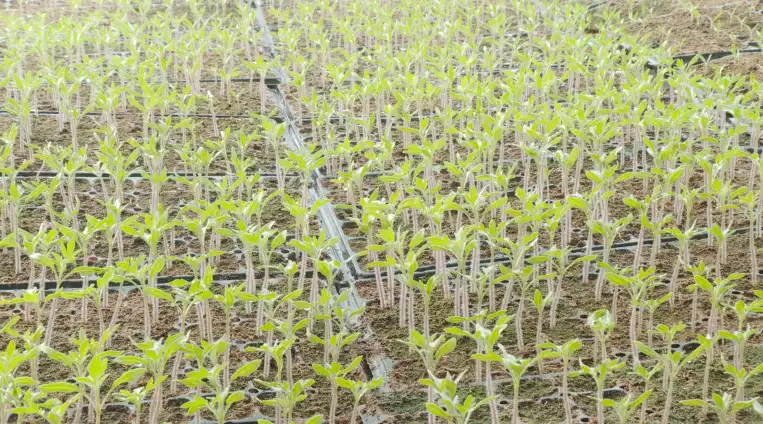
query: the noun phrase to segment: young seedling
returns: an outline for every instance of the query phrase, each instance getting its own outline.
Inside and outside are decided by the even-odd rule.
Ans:
[[[118,272],[131,281],[137,286],[141,294],[143,302],[144,330],[144,339],[149,340],[151,336],[151,331],[153,320],[150,315],[151,311],[149,304],[152,299],[156,302],[157,310],[158,308],[158,298],[150,298],[146,288],[152,288],[150,281],[158,275],[164,268],[166,261],[164,257],[160,257],[152,263],[146,261],[145,255],[137,257],[128,257],[126,260],[118,262],[116,265]],[[116,306],[117,311],[121,305],[122,296],[121,294]],[[112,320],[114,322],[115,315]]]
[[[645,295],[650,292],[656,284],[656,277],[654,274],[655,268],[644,269],[642,268],[632,276],[624,275],[630,271],[629,269],[622,273],[618,272],[607,272],[606,276],[609,281],[616,286],[613,298],[613,311],[616,311],[615,307],[617,300],[617,287],[622,287],[627,290],[631,303],[631,307],[629,325],[629,336],[631,340],[631,348],[634,360],[634,367],[637,363],[638,359],[638,352],[635,343],[637,338],[636,325],[638,314],[637,307],[643,304]]]
[[[694,275],[695,287],[690,286],[690,288],[699,289],[708,294],[711,307],[710,313],[707,325],[707,339],[714,341],[707,346],[706,364],[703,385],[703,397],[707,398],[709,387],[710,370],[714,357],[714,343],[717,339],[718,328],[722,325],[721,321],[723,314],[723,304],[727,293],[735,286],[735,282],[743,278],[745,274],[738,273],[729,275],[726,279],[716,278],[712,283],[700,275]]]
[[[594,352],[594,357],[596,357],[597,345],[601,362],[606,361],[608,358],[606,347],[606,343],[614,328],[614,320],[611,313],[605,309],[600,309],[590,314],[587,319],[588,326],[593,331],[596,341]]]
[[[304,401],[307,397],[306,391],[316,382],[311,379],[300,379],[292,385],[285,382],[270,382],[272,383],[261,382],[275,392],[275,398],[271,399],[266,399],[261,401],[264,405],[273,406],[276,410],[276,424],[284,422],[287,424],[294,424],[294,409],[298,403]],[[321,416],[316,416],[307,421],[313,424],[318,424],[323,421]],[[266,420],[260,420],[260,422],[273,424]]]
[[[0,423],[7,424],[10,418],[10,408],[16,400],[20,399],[23,395],[24,388],[31,387],[38,383],[30,377],[20,373],[26,363],[34,359],[39,353],[35,351],[28,351],[17,349],[15,341],[10,340],[0,358],[0,381],[2,384],[0,391]]]
[[[24,347],[25,351],[38,353],[30,362],[30,371],[31,377],[35,382],[38,381],[39,358],[39,352],[41,352],[43,347],[42,340],[44,329],[40,324],[33,332],[30,328],[20,335],[20,336],[24,343]],[[10,330],[0,331],[0,333],[5,332],[9,334],[14,331]]]
[[[744,403],[745,399],[745,387],[750,379],[762,373],[763,373],[763,364],[757,366],[749,371],[744,368],[738,368],[724,360],[722,360],[725,373],[733,377],[735,385],[735,389],[734,402],[739,403]],[[731,415],[732,422],[735,419],[736,411],[733,411]]]
[[[153,379],[149,379],[144,386],[139,386],[133,389],[132,391],[124,389],[120,390],[119,392],[114,394],[114,398],[118,401],[130,404],[132,408],[134,418],[132,424],[140,424],[141,413],[143,405],[148,395],[157,387]]]
[[[688,406],[700,407],[704,409],[710,409],[715,413],[719,423],[724,424],[732,422],[737,412],[753,406],[753,400],[743,401],[736,401],[731,394],[724,392],[723,394],[713,393],[710,401],[706,401],[699,399],[682,400],[681,404]]]
[[[622,229],[632,221],[632,215],[626,217],[612,222],[608,222],[601,220],[591,220],[587,222],[591,232],[602,235],[604,246],[602,260],[603,263],[609,263],[610,251],[615,239]],[[596,284],[595,299],[598,303],[601,299],[601,295],[605,276],[604,270],[599,270],[598,278]]]
[[[503,366],[507,369],[510,374],[512,379],[513,389],[512,416],[512,424],[520,424],[521,422],[519,412],[519,393],[521,378],[524,374],[540,357],[540,356],[528,359],[519,358],[506,352],[505,348],[501,345],[498,346],[501,352],[500,359]]]
[[[605,358],[594,366],[590,367],[580,362],[580,370],[572,373],[572,376],[587,375],[593,378],[596,384],[596,395],[595,399],[597,402],[597,423],[604,423],[604,387],[608,374],[623,368],[626,364],[616,359],[609,360]]]
[[[654,317],[655,313],[659,307],[673,298],[673,294],[674,293],[670,292],[657,299],[648,299],[642,302],[643,306],[647,309],[648,313],[647,324],[647,344],[651,347],[653,346],[652,341],[653,341]]]
[[[68,401],[63,403],[55,398],[47,398],[47,393],[40,392],[27,389],[23,394],[23,396],[17,400],[16,406],[9,411],[17,416],[17,422],[24,422],[27,415],[32,416],[41,416],[49,423],[61,424],[66,415],[66,410],[72,402],[79,398],[79,395],[72,396]],[[62,411],[58,408],[62,405],[66,407]]]
[[[337,383],[338,385],[350,391],[353,396],[353,408],[349,423],[350,424],[356,424],[359,413],[359,404],[363,396],[370,391],[377,389],[384,384],[384,377],[377,377],[367,382],[353,380],[337,377]]]
[[[267,319],[261,330],[266,332],[266,346],[273,341],[274,333],[278,332],[281,337],[280,344],[289,348],[281,347],[285,351],[287,383],[293,384],[292,363],[293,358],[291,345],[298,340],[297,333],[309,325],[310,318],[304,318],[297,321],[296,317],[297,311],[309,311],[313,308],[307,302],[295,300],[303,293],[299,290],[295,290],[280,298],[273,292],[259,296],[261,300],[267,304],[265,312]],[[286,269],[290,269],[289,274],[292,279],[296,271],[296,265],[292,261]],[[265,362],[264,377],[269,379],[269,361]],[[285,306],[286,312],[285,317],[281,318],[281,311]],[[242,294],[242,298],[247,301],[248,293]],[[266,360],[270,354],[270,352],[266,352]],[[286,285],[291,287],[291,280]]]
[[[338,404],[338,379],[343,378],[356,369],[360,364],[362,360],[361,356],[354,359],[350,364],[345,367],[336,361],[325,365],[313,364],[313,368],[316,373],[321,376],[329,379],[331,386],[331,400],[329,418],[329,423],[334,424],[336,421],[336,412]]]
[[[103,394],[103,388],[109,376],[107,372],[108,364],[108,357],[113,356],[113,352],[103,352],[93,357],[90,361],[87,367],[87,375],[80,377],[76,377],[75,380],[79,385],[65,382],[53,383],[59,385],[54,389],[40,387],[45,392],[79,393],[86,398],[95,414],[95,423],[100,424],[105,406],[112,397],[116,389],[125,384],[133,384],[142,378],[146,370],[141,368],[135,368],[127,370],[111,383],[110,387]]]
[[[477,345],[477,353],[471,356],[477,361],[475,368],[477,374],[477,381],[481,380],[481,370],[480,363],[485,362],[485,375],[486,395],[491,398],[494,394],[493,390],[491,364],[494,362],[502,362],[502,358],[495,350],[502,333],[508,326],[508,322],[515,316],[507,314],[502,310],[487,315],[485,310],[471,318],[467,319],[452,317],[447,320],[453,323],[457,323],[465,320],[474,321],[474,334],[456,327],[449,327],[445,329],[447,333],[470,338],[476,341]],[[494,424],[499,422],[499,416],[497,403],[492,400],[488,402],[490,408],[492,421]],[[487,327],[487,323],[493,321],[493,328]]]
[[[662,418],[662,424],[668,424],[671,412],[673,392],[679,372],[689,363],[693,361],[706,350],[711,342],[700,335],[699,338],[699,346],[693,351],[687,355],[680,351],[673,351],[668,343],[665,353],[659,353],[642,343],[637,341],[636,345],[640,352],[651,358],[661,362],[664,366],[665,380],[664,378],[665,401]],[[672,335],[686,326],[682,324],[669,328],[662,325],[658,326],[658,331],[662,329],[661,333],[666,335],[669,343],[672,341]]]
[[[470,252],[474,249],[476,244],[468,227],[460,227],[456,232],[452,239],[446,235],[440,236],[431,236],[427,240],[432,249],[436,251],[445,251],[449,252],[456,258],[458,266],[453,290],[454,296],[454,315],[459,316],[467,316],[469,308],[468,293],[468,286],[463,282],[466,269],[466,260]],[[449,298],[450,295],[448,290],[445,298]]]
[[[546,305],[551,303],[553,298],[553,292],[544,297],[540,290],[536,289],[533,299],[533,305],[534,303],[538,315],[536,327],[536,337],[535,342],[537,351],[537,355],[540,355],[542,348],[538,347],[543,343],[543,312]],[[538,363],[539,372],[543,373],[544,368],[542,358]]]
[[[242,284],[234,287],[226,286],[222,294],[217,295],[213,295],[213,299],[218,302],[223,309],[225,317],[225,324],[223,337],[229,344],[223,360],[224,364],[223,369],[223,386],[228,386],[230,383],[230,344],[232,341],[231,323],[233,308],[236,302],[241,297],[236,294],[241,293],[245,290],[244,284]]]
[[[157,422],[163,407],[163,392],[161,384],[167,377],[165,372],[166,364],[174,354],[182,348],[188,336],[183,334],[178,333],[168,337],[165,342],[149,340],[136,344],[142,355],[126,355],[118,357],[115,361],[121,364],[131,366],[135,366],[146,369],[148,373],[157,384],[151,401],[148,419],[148,422]]]
[[[437,371],[437,364],[443,357],[449,354],[455,349],[457,342],[456,338],[445,339],[445,336],[441,335],[437,336],[433,335],[427,338],[414,329],[410,331],[409,340],[397,340],[400,342],[408,345],[409,349],[416,352],[421,358],[428,375],[434,375]],[[427,384],[427,402],[431,403],[434,402],[434,387]],[[435,421],[435,416],[430,412],[428,415],[428,423],[433,424]]]
[[[653,390],[649,390],[634,399],[632,394],[628,394],[619,400],[607,399],[603,399],[600,401],[603,406],[611,408],[614,410],[621,424],[626,424],[629,420],[636,408],[648,399]]]
[[[211,412],[218,424],[223,424],[230,409],[237,403],[245,400],[247,396],[244,391],[233,391],[229,384],[241,378],[248,378],[255,373],[261,364],[260,360],[243,363],[230,377],[230,383],[221,382],[221,376],[224,366],[218,365],[210,369],[201,367],[188,373],[187,377],[180,382],[187,386],[193,388],[203,387],[213,394],[212,398],[202,397],[197,394],[189,401],[182,405],[189,415],[204,410]]]
[[[302,252],[315,264],[322,259],[324,251],[336,245],[340,240],[336,237],[328,238],[325,230],[321,229],[320,235],[316,236],[305,237],[300,241],[295,239],[291,240],[290,244]],[[313,272],[310,290],[310,302],[316,302],[318,295],[318,279],[319,273]],[[306,269],[307,263],[303,261],[302,265],[302,269]],[[298,287],[301,290],[305,287],[300,283]],[[299,274],[302,275],[302,270]]]
[[[658,373],[662,371],[664,367],[664,363],[658,361],[651,369],[647,369],[640,363],[635,367],[635,371],[631,373],[640,377],[644,382],[644,393],[653,391],[649,387],[651,379]],[[648,397],[641,402],[641,408],[639,418],[640,424],[644,424],[646,421]]]
[[[538,357],[552,359],[561,358],[563,366],[562,375],[562,386],[560,390],[563,398],[565,414],[565,424],[572,424],[573,420],[572,413],[572,403],[569,396],[568,383],[568,378],[570,374],[569,369],[569,364],[575,353],[583,347],[583,342],[579,339],[573,339],[561,345],[556,345],[547,341],[536,346],[544,351]]]
[[[69,369],[75,378],[86,379],[77,382],[78,389],[70,393],[78,393],[83,396],[79,396],[75,414],[75,421],[79,420],[83,406],[83,401],[86,400],[84,394],[87,388],[86,384],[95,380],[87,380],[90,376],[89,365],[94,358],[99,357],[101,361],[105,360],[109,357],[119,356],[120,352],[108,350],[106,348],[109,342],[111,335],[111,331],[107,331],[100,335],[98,339],[91,339],[86,336],[84,329],[80,329],[78,338],[73,339],[72,343],[76,346],[75,350],[64,353],[58,351],[47,345],[41,346],[41,350],[51,359],[64,367]],[[100,367],[100,364],[95,364],[94,367]]]
[[[56,291],[51,295],[53,300],[50,309],[45,335],[45,344],[49,345],[54,329],[60,294],[62,290],[62,284],[68,277],[79,271],[76,269],[70,269],[70,265],[74,264],[78,256],[79,252],[76,248],[74,240],[67,240],[63,238],[59,238],[56,242],[59,252],[50,252],[47,256],[37,255],[33,259],[48,269],[54,274],[56,281]]]
[[[44,392],[34,392],[27,390],[24,394],[24,398],[19,402],[20,406],[13,409],[13,413],[17,414],[18,420],[23,420],[26,415],[35,415],[41,417],[47,424],[64,424],[66,420],[71,404],[80,399],[81,395],[77,394],[68,398],[67,400],[63,402],[55,398],[44,399],[48,394]],[[35,402],[46,399],[39,403]]]
[[[428,401],[425,405],[428,412],[433,416],[441,418],[450,424],[468,424],[472,415],[476,410],[495,398],[488,397],[478,401],[471,395],[466,396],[462,401],[457,392],[457,386],[464,372],[454,379],[449,372],[442,380],[430,374],[430,378],[420,380],[421,383],[428,387],[431,387],[438,399],[437,403]]]
[[[571,249],[559,249],[554,246],[541,254],[548,259],[547,263],[551,265],[556,275],[557,282],[553,290],[553,300],[551,304],[550,311],[549,324],[551,328],[555,327],[559,304],[564,294],[563,288],[562,284],[572,268],[580,264],[587,264],[596,259],[599,255],[591,255],[579,257],[569,261]]]

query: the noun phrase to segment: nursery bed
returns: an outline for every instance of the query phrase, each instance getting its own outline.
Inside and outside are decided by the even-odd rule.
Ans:
[[[157,3],[5,2],[0,35],[0,298],[0,345],[33,354],[13,373],[36,374],[32,382],[21,380],[14,398],[0,405],[0,422],[9,422],[28,387],[60,402],[81,391],[64,422],[97,421],[77,373],[59,363],[30,335],[56,306],[55,323],[44,331],[49,347],[74,354],[76,337],[97,338],[104,325],[116,324],[109,347],[91,347],[91,354],[110,358],[104,388],[133,367],[118,363],[131,355],[149,358],[137,345],[143,339],[167,343],[183,329],[194,345],[228,340],[231,353],[211,352],[195,364],[192,344],[182,345],[187,355],[172,354],[165,367],[180,369],[175,382],[167,373],[153,403],[147,397],[141,412],[112,396],[103,407],[101,422],[254,423],[261,419],[287,423],[285,376],[274,374],[279,362],[261,352],[291,343],[278,357],[292,357],[291,380],[309,382],[292,411],[294,423],[439,423],[429,411],[446,407],[446,396],[496,397],[474,411],[468,423],[586,423],[618,419],[611,407],[595,419],[605,401],[631,400],[652,389],[639,422],[661,422],[665,406],[672,408],[664,423],[715,422],[717,417],[678,402],[725,392],[744,400],[763,396],[763,375],[751,376],[742,395],[723,366],[737,356],[739,342],[720,341],[681,370],[670,398],[659,374],[647,385],[632,370],[657,364],[646,352],[634,357],[631,334],[658,352],[702,353],[701,335],[763,327],[759,305],[737,327],[736,304],[760,305],[758,254],[762,200],[744,197],[762,185],[760,89],[746,74],[757,74],[759,2],[687,1],[609,1],[594,3],[547,0],[469,4],[450,1],[414,5],[399,1],[334,3],[289,0],[200,2],[189,0]],[[223,417],[189,411],[195,403],[215,401],[213,377],[186,388],[182,380],[227,364],[232,371],[262,359],[259,369],[226,384],[223,400],[238,399]],[[597,388],[590,376],[567,375],[603,361],[588,319],[603,308],[614,312],[615,326],[606,342],[608,356],[624,363]],[[484,363],[475,362],[487,342],[473,340],[497,318],[469,325],[458,321],[501,309],[508,320],[495,339],[489,390]],[[415,330],[458,340],[435,367],[404,343],[415,339]],[[633,309],[629,293],[604,279],[604,266],[625,277],[649,267],[654,278]],[[122,231],[123,251],[109,250],[104,227],[84,242],[69,235],[91,230],[88,223],[108,217],[107,203],[123,208],[111,226]],[[565,371],[559,358],[538,360],[536,342],[565,343],[577,338],[582,342]],[[763,334],[751,332],[740,363],[749,371],[763,361]],[[591,253],[585,264],[573,264],[560,282],[546,256],[560,246],[568,263]],[[509,364],[517,358],[533,358],[515,393]],[[683,323],[689,327],[667,343],[654,333],[655,327]],[[148,279],[120,256],[147,266],[167,262]],[[427,391],[426,379],[457,382],[457,389]],[[734,272],[746,274],[712,297],[702,284],[721,287]],[[375,386],[356,400],[348,389],[350,382]],[[149,373],[119,388],[134,390],[149,386]],[[760,420],[751,407],[735,416],[738,423]],[[65,40],[47,48],[38,28]],[[430,277],[435,285],[426,309],[422,286]],[[78,19],[88,28],[88,40],[76,41]],[[709,64],[685,67],[697,54]],[[20,247],[13,231],[31,233]],[[67,120],[80,114],[75,137]],[[643,211],[626,203],[632,197],[644,202]],[[536,311],[535,301],[560,298]],[[621,219],[622,229],[601,230]],[[74,259],[57,269],[70,249]],[[69,95],[60,90],[81,81]],[[687,231],[684,244],[673,231]],[[486,293],[486,281],[501,277]],[[661,299],[650,316],[646,307]],[[48,390],[53,382],[68,390]]]

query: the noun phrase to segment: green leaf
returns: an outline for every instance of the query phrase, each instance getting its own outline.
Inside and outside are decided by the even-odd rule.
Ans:
[[[536,257],[531,257],[526,260],[527,263],[535,265],[545,263],[549,261],[549,258],[548,258],[544,256],[534,256]]]
[[[122,374],[111,386],[112,389],[126,383],[128,384],[132,384],[138,381],[145,375],[146,369],[142,368],[135,368],[127,371]]]
[[[324,365],[314,363],[312,366],[315,372],[319,375],[323,377],[330,377],[332,373],[331,372],[329,368],[322,366]]]
[[[626,278],[620,275],[611,272],[607,272],[605,275],[610,282],[616,285],[628,288],[630,284],[630,281]]]
[[[466,337],[471,337],[471,334],[459,328],[453,327],[449,327],[444,330],[447,334],[452,334],[457,336]]]
[[[73,269],[71,273],[78,274],[94,274],[102,271],[103,269],[102,268],[85,266],[80,266]]]
[[[631,408],[635,408],[645,401],[652,394],[652,390],[650,389],[643,393],[635,400],[631,403]]]
[[[450,420],[451,419],[450,415],[437,405],[433,403],[426,403],[425,406],[428,412],[434,416],[446,419],[446,420]]]
[[[362,361],[363,357],[362,356],[358,356],[346,367],[342,370],[342,375],[346,375],[347,374],[359,366]]]
[[[82,299],[82,298],[87,296],[88,295],[88,291],[84,290],[80,290],[76,291],[62,291],[60,295],[60,297],[66,300],[71,300]]]
[[[93,378],[98,378],[102,376],[106,369],[108,365],[108,361],[103,357],[95,356],[90,362],[88,369],[89,376]]]
[[[150,269],[150,274],[153,275],[157,275],[164,269],[166,262],[166,258],[165,260],[164,256],[158,256],[160,257],[156,258]]]
[[[697,348],[684,358],[680,365],[682,367],[688,363],[692,361],[702,354],[708,347],[708,343],[707,342],[705,343],[701,343],[699,347]],[[679,354],[681,353],[679,352],[675,352]]]
[[[43,384],[39,386],[40,391],[44,393],[75,393],[79,392],[79,387],[76,385],[71,383],[60,381],[62,382],[58,382]]]
[[[642,342],[636,341],[636,345],[638,350],[653,359],[661,360],[662,359],[660,355],[648,346]]]
[[[152,287],[147,287],[143,290],[150,296],[159,299],[165,300],[170,302],[174,302],[172,295],[160,289]]]
[[[759,416],[763,416],[763,405],[760,404],[757,400],[753,400],[752,407],[753,409]]]
[[[533,301],[534,304],[539,311],[542,310],[543,304],[543,299],[541,291],[538,289],[536,289],[534,294]]]
[[[702,407],[704,408],[709,406],[708,402],[698,399],[691,399],[689,400],[681,400],[680,403],[687,406]]]
[[[242,391],[238,391],[231,393],[227,398],[225,402],[226,406],[230,407],[233,404],[241,401],[245,399],[246,398],[246,394]]]
[[[451,338],[448,340],[439,347],[435,353],[435,360],[438,361],[443,357],[451,353],[455,349],[457,342],[456,338]]]
[[[352,380],[346,379],[341,377],[337,377],[336,379],[337,385],[343,388],[347,389],[351,391],[354,391],[356,386],[358,383]]]
[[[321,415],[314,415],[314,416],[308,419],[305,423],[306,424],[321,424],[323,419],[323,416]]]
[[[754,405],[754,400],[749,400],[745,401],[735,402],[732,408],[732,412],[735,413],[741,410],[746,409]]]
[[[115,358],[115,362],[126,365],[142,365],[145,361],[144,359],[137,356],[133,356],[127,355],[126,356],[122,356],[117,358]]]
[[[707,291],[712,291],[712,285],[707,279],[700,275],[694,275],[694,279],[697,284],[702,290]]]
[[[185,403],[180,406],[187,410],[188,414],[192,414],[206,407],[208,403],[205,399],[199,396],[195,396],[192,400]]]
[[[253,360],[243,365],[237,369],[235,373],[230,377],[231,381],[235,380],[242,377],[247,377],[254,373],[260,366],[262,362],[261,360]]]
[[[486,362],[500,362],[502,358],[498,355],[494,353],[482,353],[480,354],[472,354],[472,358],[478,360]]]
[[[366,384],[369,389],[376,389],[380,387],[384,384],[384,378],[382,377],[376,377]]]

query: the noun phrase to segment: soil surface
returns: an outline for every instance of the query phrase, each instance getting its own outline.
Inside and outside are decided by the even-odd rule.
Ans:
[[[626,33],[643,37],[654,44],[664,44],[673,48],[676,54],[706,53],[745,48],[753,40],[752,36],[763,20],[760,10],[761,2],[757,0],[747,1],[703,0],[670,0],[666,1],[644,0],[615,0],[606,4],[597,9],[603,12],[618,11],[623,22],[623,28]]]

